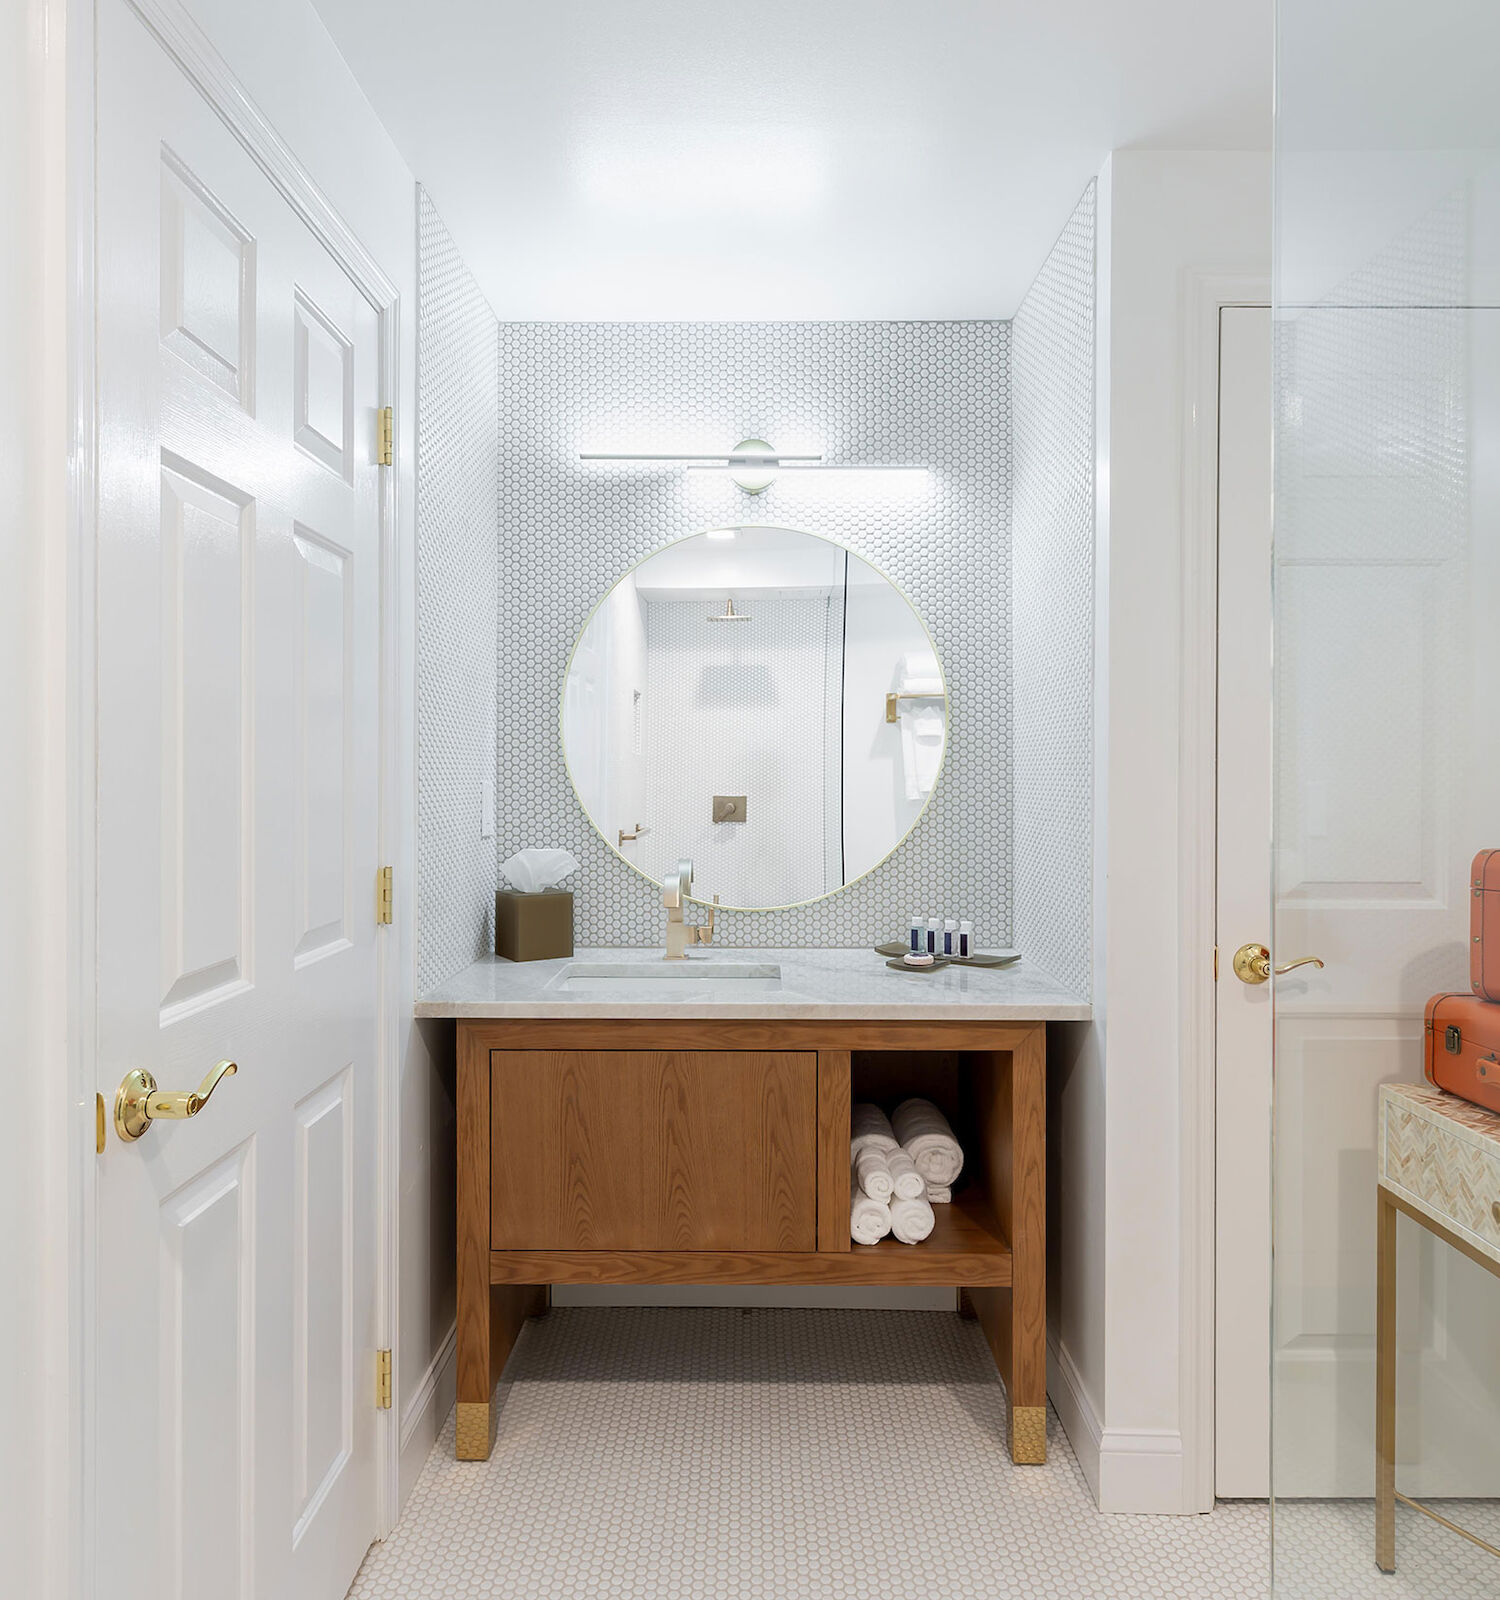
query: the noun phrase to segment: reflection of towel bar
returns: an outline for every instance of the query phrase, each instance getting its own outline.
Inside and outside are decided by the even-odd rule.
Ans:
[[[898,701],[906,699],[925,699],[946,700],[946,695],[941,692],[888,692],[885,698],[885,722],[890,723],[897,723],[899,715]]]

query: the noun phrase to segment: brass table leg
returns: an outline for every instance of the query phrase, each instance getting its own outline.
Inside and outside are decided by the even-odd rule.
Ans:
[[[1375,1558],[1378,1569],[1388,1574],[1395,1570],[1396,1361],[1396,1242],[1397,1208],[1383,1187],[1378,1187],[1377,1252],[1376,1392],[1376,1523]]]

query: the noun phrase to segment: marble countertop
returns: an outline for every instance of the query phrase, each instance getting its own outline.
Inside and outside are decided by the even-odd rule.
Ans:
[[[953,966],[931,972],[891,970],[873,949],[720,948],[688,958],[693,976],[680,997],[664,990],[677,981],[657,948],[578,949],[572,958],[522,963],[491,957],[478,961],[419,998],[414,1011],[418,1017],[481,1018],[636,1018],[830,1020],[1089,1020],[1090,1004],[1026,961],[999,970]],[[767,976],[706,980],[715,966],[780,969],[780,987]],[[602,983],[561,986],[568,967],[592,968]],[[637,980],[612,979],[605,969],[622,966],[643,968]],[[617,984],[619,993],[597,992]],[[681,972],[689,963],[672,963]]]

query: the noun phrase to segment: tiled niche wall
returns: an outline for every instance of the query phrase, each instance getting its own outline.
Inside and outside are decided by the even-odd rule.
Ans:
[[[565,847],[578,856],[576,934],[582,945],[652,944],[662,936],[659,895],[599,839],[574,796],[559,742],[559,698],[573,643],[596,600],[635,562],[666,543],[710,527],[759,522],[825,534],[862,554],[904,589],[934,635],[951,693],[951,738],[937,795],[910,837],[882,867],[831,898],[780,912],[724,914],[720,924],[726,945],[861,945],[900,935],[917,908],[973,918],[981,942],[1002,945],[1011,939],[1009,548],[1009,326],[995,321],[922,323],[502,324],[499,329],[501,518],[498,617],[499,857],[528,845]],[[663,466],[582,465],[579,451],[725,450],[745,437],[760,437],[787,451],[818,449],[831,461],[917,462],[932,469],[922,478],[814,474],[788,475],[754,499],[719,477]]]
[[[426,194],[419,191],[418,350],[418,611],[417,984],[420,993],[493,948],[494,840],[481,837],[482,785],[495,779],[497,589],[499,552],[498,361],[498,324]]]
[[[1012,577],[1011,595],[1014,925],[1016,943],[1023,953],[1081,995],[1091,989],[1094,532],[1095,190],[1090,184],[1012,322],[1011,389],[1013,434]]]

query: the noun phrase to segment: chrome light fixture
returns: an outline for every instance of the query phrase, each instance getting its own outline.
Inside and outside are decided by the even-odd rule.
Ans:
[[[926,467],[919,464],[889,463],[827,463],[820,453],[781,453],[763,439],[744,439],[727,453],[637,453],[581,452],[578,459],[587,462],[684,464],[689,471],[715,473],[727,476],[747,494],[759,494],[771,485],[782,471],[873,471],[926,472]]]

